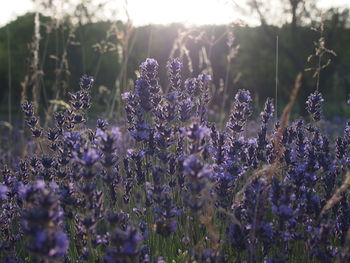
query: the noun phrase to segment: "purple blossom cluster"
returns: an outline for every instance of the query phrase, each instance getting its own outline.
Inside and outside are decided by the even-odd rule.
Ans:
[[[22,107],[35,147],[34,151],[13,165],[2,167],[0,177],[0,262],[106,262],[110,263],[187,262],[219,263],[224,262],[350,262],[350,192],[342,191],[334,201],[333,196],[338,193],[350,168],[350,121],[342,134],[333,143],[322,132],[317,122],[307,123],[301,118],[285,127],[278,148],[283,149],[281,156],[276,154],[275,136],[279,133],[280,123],[272,123],[274,108],[273,100],[268,98],[260,115],[260,126],[254,138],[244,132],[252,112],[250,91],[240,89],[233,97],[232,111],[224,128],[208,121],[208,106],[210,101],[211,77],[204,74],[184,80],[181,76],[182,62],[175,58],[167,64],[169,79],[169,89],[160,87],[158,76],[159,65],[156,60],[149,58],[140,65],[140,73],[133,90],[122,95],[125,103],[125,127],[110,125],[107,120],[99,119],[93,129],[87,123],[87,112],[91,103],[90,91],[93,87],[93,77],[82,76],[77,93],[70,94],[69,108],[55,114],[55,122],[47,129],[42,128],[34,106],[26,101]],[[307,110],[315,121],[321,120],[322,95],[317,91],[308,97]]]
[[[310,113],[312,117],[315,121],[319,121],[321,118],[321,107],[324,100],[321,93],[317,91],[315,91],[315,92],[309,95],[307,101],[306,100],[307,107],[306,107],[308,112]]]

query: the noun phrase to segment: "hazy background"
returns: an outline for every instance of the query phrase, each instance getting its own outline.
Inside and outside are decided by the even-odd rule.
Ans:
[[[175,1],[171,0],[130,0],[126,1],[122,0],[103,0],[81,1],[77,0],[63,1],[48,1],[47,3],[53,2],[59,10],[65,13],[73,11],[71,7],[80,3],[85,3],[94,7],[103,6],[103,10],[98,14],[101,19],[110,19],[117,18],[125,21],[127,19],[124,9],[126,7],[130,17],[135,25],[156,24],[161,24],[182,23],[199,25],[204,24],[228,24],[240,18],[251,25],[259,25],[259,18],[247,9],[251,1],[243,0],[179,0]],[[1,26],[28,12],[33,12],[39,8],[41,2],[46,1],[21,0],[5,1],[0,12],[0,24]],[[331,8],[346,8],[350,5],[348,0],[319,0],[314,2],[317,8],[325,10]],[[268,1],[260,1],[261,3],[268,2],[269,9],[274,11],[278,16],[281,9],[285,8],[289,1],[272,0]]]
[[[109,117],[121,110],[120,94],[133,88],[133,81],[136,77],[139,63],[150,57],[157,59],[160,65],[160,75],[162,87],[167,88],[166,62],[172,57],[180,57],[184,63],[183,78],[192,77],[203,72],[213,75],[212,98],[211,108],[224,113],[228,111],[233,94],[240,88],[249,89],[255,98],[254,107],[260,109],[266,97],[276,97],[276,75],[278,90],[277,99],[280,113],[287,100],[297,72],[304,72],[303,87],[294,112],[305,114],[305,98],[316,88],[316,80],[313,75],[318,65],[318,57],[308,59],[315,51],[315,47],[321,43],[336,54],[325,52],[320,65],[329,65],[320,73],[320,89],[326,99],[324,113],[327,118],[349,117],[350,111],[345,102],[350,91],[350,23],[349,4],[347,0],[276,0],[272,1],[254,0],[179,0],[175,1],[157,0],[130,0],[126,1],[78,0],[16,0],[3,2],[0,14],[0,121],[17,122],[21,117],[19,105],[25,99],[33,100],[37,103],[40,113],[48,115],[62,106],[60,102],[68,97],[69,91],[75,90],[80,76],[85,73],[95,76],[96,84],[93,93],[94,106],[90,112],[92,117],[99,115]],[[319,31],[322,23],[325,30]]]

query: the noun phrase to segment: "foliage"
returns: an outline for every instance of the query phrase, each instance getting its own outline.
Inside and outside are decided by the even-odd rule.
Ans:
[[[134,70],[145,58],[151,56],[157,59],[161,64],[165,64],[169,57],[180,56],[184,63],[183,74],[187,77],[194,77],[202,72],[211,73],[215,87],[212,103],[216,110],[228,112],[230,108],[230,102],[226,99],[222,110],[221,99],[240,89],[249,89],[254,99],[255,108],[261,107],[266,97],[274,97],[275,77],[275,58],[276,38],[278,34],[281,47],[279,53],[279,66],[278,105],[287,103],[290,88],[293,84],[295,75],[309,66],[305,58],[312,54],[314,49],[313,43],[319,39],[318,33],[305,26],[297,26],[293,35],[289,24],[280,27],[268,26],[253,27],[241,26],[228,27],[224,26],[205,26],[192,29],[187,29],[180,25],[158,26],[147,26],[136,28],[130,33],[128,54],[124,54],[121,50],[125,46],[124,39],[126,35],[127,25],[120,22],[101,22],[71,25],[68,19],[55,27],[55,20],[41,16],[40,62],[42,66],[40,73],[41,94],[42,107],[39,112],[50,112],[48,100],[68,97],[68,89],[79,80],[81,72],[94,76],[97,87],[93,92],[94,117],[106,110],[102,105],[112,103],[109,99],[116,89],[124,88],[128,90],[132,87],[130,83],[136,79],[137,75]],[[336,116],[346,116],[350,111],[341,104],[335,102],[343,99],[350,91],[348,79],[349,31],[347,22],[349,17],[348,11],[329,10],[324,16],[325,33],[324,37],[327,47],[338,55],[320,77],[320,90],[326,99],[325,106],[327,117]],[[5,62],[0,65],[1,117],[7,116],[8,88],[8,64],[7,29],[9,29],[9,38],[12,65],[11,69],[12,85],[12,104],[16,105],[21,94],[21,84],[30,70],[29,52],[27,46],[32,40],[34,15],[29,14],[0,29],[0,59]],[[304,102],[315,86],[312,73],[304,74],[303,85],[297,104],[296,112],[306,116]],[[160,81],[163,87],[167,87],[166,70],[160,67]],[[239,47],[238,51],[227,63],[227,56],[233,49]],[[118,84],[120,74],[126,74],[122,85]],[[33,85],[29,85],[26,94],[30,99]],[[19,115],[18,107],[13,107],[14,114]],[[223,81],[225,87],[223,95],[220,85]],[[122,66],[127,56],[126,70]],[[120,112],[121,102],[117,106]],[[62,70],[62,64],[67,65]]]

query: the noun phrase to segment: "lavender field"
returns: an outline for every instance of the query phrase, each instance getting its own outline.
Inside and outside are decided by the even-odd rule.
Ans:
[[[0,59],[6,54],[7,69],[0,69],[0,263],[81,263],[261,263],[349,263],[350,259],[350,101],[347,36],[350,26],[350,8],[342,12],[329,9],[330,19],[319,22],[315,13],[309,26],[306,13],[314,8],[310,1],[289,1],[293,18],[280,27],[269,22],[263,3],[254,1],[253,9],[260,17],[261,26],[208,26],[188,28],[180,26],[134,28],[130,17],[125,21],[101,23],[88,16],[94,1],[82,1],[74,13],[61,20],[47,14],[48,7],[55,11],[53,2],[41,0],[43,13],[28,14],[6,26],[6,44],[0,33]],[[31,36],[30,43],[20,38],[24,31]],[[34,26],[29,34],[25,29],[27,24]],[[103,33],[106,39],[92,41]],[[21,58],[29,63],[24,70]],[[23,42],[28,46],[25,52]]]
[[[167,63],[170,85],[168,92],[163,93],[159,87],[157,74],[159,66],[156,60],[149,58],[140,65],[140,74],[133,91],[124,93],[126,124],[121,126],[109,125],[107,120],[98,119],[96,127],[90,128],[86,123],[94,79],[85,75],[81,78],[78,91],[70,95],[69,106],[65,111],[55,113],[55,124],[45,130],[41,126],[32,103],[26,102],[21,106],[32,137],[27,156],[12,166],[3,166],[1,173],[0,195],[1,201],[1,262],[350,262],[349,217],[350,213],[348,188],[350,184],[349,166],[350,122],[336,141],[331,141],[319,130],[323,97],[317,90],[308,97],[306,107],[312,118],[309,122],[299,119],[288,124],[291,107],[300,86],[300,76],[298,76],[290,101],[279,120],[275,122],[273,100],[268,98],[259,118],[260,126],[256,137],[246,137],[245,126],[250,115],[252,98],[248,90],[239,90],[233,97],[233,104],[229,119],[223,128],[207,120],[210,76],[204,74],[181,82],[181,63],[178,58]]]

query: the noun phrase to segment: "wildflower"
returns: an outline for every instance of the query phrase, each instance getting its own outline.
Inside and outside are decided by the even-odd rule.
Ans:
[[[145,80],[147,83],[148,87],[147,91],[150,93],[149,98],[151,99],[150,103],[152,103],[153,107],[156,107],[159,103],[161,99],[160,94],[159,96],[160,90],[160,89],[158,85],[158,67],[159,67],[158,63],[155,59],[149,58],[147,58],[140,66],[141,78]]]
[[[67,253],[69,241],[67,236],[60,228],[63,216],[63,212],[58,199],[54,192],[41,180],[36,180],[35,183],[26,188],[25,193],[26,208],[23,213],[23,220],[22,224],[28,240],[28,246],[31,252],[33,252],[33,259],[37,259],[37,257],[48,262],[56,262]]]
[[[56,141],[59,136],[59,130],[57,129],[49,129],[48,133],[47,134],[48,141],[49,140],[53,142]]]
[[[235,134],[242,132],[246,123],[247,120],[251,113],[250,105],[249,105],[252,100],[250,94],[250,92],[246,90],[240,90],[235,94],[235,99],[229,121],[228,120],[227,127]]]
[[[33,117],[34,115],[34,106],[30,103],[27,101],[25,102],[21,105],[22,110],[25,114],[27,118]]]
[[[38,124],[38,120],[37,118],[33,116],[33,117],[30,118],[26,121],[28,125],[32,128],[33,128]]]
[[[140,106],[143,107],[141,108],[147,112],[151,110],[152,106],[151,101],[151,95],[148,82],[143,78],[141,77],[136,80],[135,90],[135,94],[139,100]]]
[[[33,137],[37,138],[41,136],[42,134],[42,129],[40,128],[33,128],[35,129],[31,129],[31,130]]]
[[[155,59],[151,58],[147,58],[142,64],[141,62],[140,69],[141,75],[142,75],[147,78],[147,80],[151,82],[152,81],[156,80],[159,66],[157,61]],[[150,83],[153,88],[155,85],[155,83]]]
[[[174,60],[169,61],[167,65],[169,78],[170,80],[170,91],[180,91],[181,80],[180,73],[182,67],[182,63],[180,62],[179,58],[172,59]]]
[[[2,184],[0,184],[0,199],[5,200],[7,199],[7,195],[9,191],[8,187],[6,185]]]
[[[184,83],[185,90],[187,94],[191,97],[195,97],[199,95],[200,93],[199,87],[197,83],[197,79],[195,78],[189,78],[191,79],[187,79]]]
[[[125,231],[121,230],[122,229],[117,228],[112,235],[111,240],[111,247],[107,251],[104,257],[105,261],[109,263],[115,263],[119,262],[130,263],[135,262],[137,257],[140,252],[139,245],[142,241],[142,235],[135,229],[131,227],[127,227]]]
[[[247,104],[251,102],[252,100],[250,94],[251,93],[247,90],[240,90],[236,93],[235,97],[234,97],[237,102],[243,104]]]
[[[200,141],[207,136],[211,135],[210,134],[210,130],[208,127],[199,125],[198,123],[194,123],[189,127],[185,129],[182,129],[183,134],[188,137],[191,141],[195,141],[199,142]]]
[[[311,115],[315,121],[319,121],[321,117],[321,107],[324,100],[321,93],[317,91],[315,91],[315,92],[309,95],[307,100],[306,102],[307,106],[306,108],[307,110]]]
[[[114,126],[109,130],[104,130],[100,129],[96,131],[96,137],[100,145],[101,150],[105,153],[111,154],[114,153],[116,149],[120,146],[122,139],[122,135],[119,128],[120,127]]]
[[[187,98],[187,99],[180,101],[178,106],[179,114],[178,113],[180,121],[185,122],[190,119],[192,114],[192,110],[194,106],[194,104],[190,98]]]
[[[200,118],[200,122],[203,123],[206,121],[207,115],[207,105],[209,101],[209,95],[210,83],[212,79],[210,75],[203,74],[199,74],[197,78],[197,82],[199,87],[200,93],[199,104],[197,110],[198,117]]]
[[[104,131],[105,131],[107,126],[108,126],[108,122],[105,120],[99,119],[98,118],[96,127],[101,130]]]
[[[271,117],[272,119],[273,114],[275,110],[274,108],[273,101],[271,98],[268,98],[265,103],[264,109],[261,113],[262,120],[264,124],[268,124],[267,123]]]
[[[195,211],[199,211],[203,207],[205,203],[205,199],[201,195],[202,190],[204,189],[207,183],[207,179],[211,178],[212,173],[211,169],[206,165],[204,165],[202,161],[199,160],[197,156],[192,155],[183,161],[183,170],[188,182],[187,187],[189,191],[185,192],[184,199],[185,203],[192,209]]]
[[[93,85],[94,81],[93,77],[85,75],[84,75],[80,78],[80,82],[79,85],[80,89],[84,90],[88,90],[91,89],[92,85]]]

